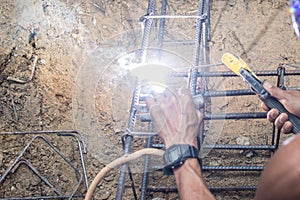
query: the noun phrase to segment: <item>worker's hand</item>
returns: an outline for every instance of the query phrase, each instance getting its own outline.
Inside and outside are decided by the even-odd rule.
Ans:
[[[281,90],[280,88],[273,86],[268,82],[264,82],[263,86],[271,95],[272,96],[278,99],[289,112],[299,117],[300,117],[300,93],[299,91],[287,90],[289,91]],[[269,121],[274,122],[276,127],[278,128],[282,128],[283,133],[289,133],[291,132],[293,127],[292,123],[288,121],[288,116],[285,112],[279,115],[279,111],[276,109],[272,109],[270,110],[263,102],[262,106],[264,110],[268,111],[267,117]]]
[[[199,110],[197,110],[195,106],[191,96],[188,91],[184,91],[180,89],[178,92],[173,92],[167,88],[164,93],[154,97],[146,97],[146,103],[150,112],[153,124],[159,135],[163,140],[166,147],[167,148],[174,144],[187,144],[194,145],[197,149],[197,142],[196,138],[199,133],[200,127],[201,122],[203,118]]]

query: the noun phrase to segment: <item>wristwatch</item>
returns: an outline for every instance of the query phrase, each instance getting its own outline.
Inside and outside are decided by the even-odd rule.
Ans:
[[[179,167],[183,165],[185,161],[189,158],[197,158],[199,162],[198,152],[199,154],[199,152],[194,146],[186,144],[175,144],[166,149],[165,153],[164,153],[163,157],[165,164],[165,168],[164,166],[163,170],[166,175],[170,175],[173,174],[173,169],[179,168]]]

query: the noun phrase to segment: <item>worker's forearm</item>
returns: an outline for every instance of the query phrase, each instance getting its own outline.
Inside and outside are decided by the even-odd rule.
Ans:
[[[289,143],[281,146],[280,148],[269,161],[261,175],[255,197],[255,200],[292,200],[300,200],[300,160],[299,156],[300,148],[300,134],[298,134],[291,138]]]
[[[181,200],[200,199],[211,200],[215,199],[207,187],[203,179],[200,167],[197,159],[189,159],[185,161],[185,163],[179,168],[174,170],[174,174],[176,179],[176,182],[180,197]]]

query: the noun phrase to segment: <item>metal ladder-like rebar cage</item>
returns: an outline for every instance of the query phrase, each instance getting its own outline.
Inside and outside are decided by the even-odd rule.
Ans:
[[[209,106],[210,99],[222,97],[233,97],[255,95],[250,89],[245,89],[225,90],[221,91],[211,90],[207,84],[211,78],[228,78],[237,76],[233,73],[228,71],[212,71],[208,70],[210,66],[208,41],[210,41],[210,0],[200,0],[198,4],[198,14],[195,16],[173,16],[167,15],[167,0],[160,1],[160,15],[156,5],[157,1],[149,0],[147,14],[141,18],[145,26],[140,50],[139,59],[139,63],[146,63],[147,52],[149,47],[151,31],[155,28],[158,32],[155,42],[157,42],[156,48],[158,53],[163,50],[168,45],[173,43],[192,44],[193,48],[193,54],[192,66],[188,72],[176,73],[173,79],[190,78],[190,85],[192,96],[201,96],[204,102],[204,106],[200,109],[204,116],[204,121],[201,127],[198,139],[203,149],[212,149],[215,151],[223,150],[230,151],[263,151],[268,152],[268,157],[277,149],[280,143],[280,131],[276,131],[274,127],[270,127],[268,131],[272,140],[267,144],[249,145],[251,144],[224,144],[220,143],[214,144],[203,144],[205,138],[210,132],[205,129],[205,123],[214,120],[246,120],[251,124],[251,120],[266,119],[266,112],[243,112],[216,114],[205,112],[206,107]],[[128,130],[122,137],[124,154],[130,154],[133,150],[132,145],[139,136],[143,136],[145,143],[144,148],[154,147],[155,148],[164,148],[163,144],[158,142],[157,135],[153,130],[150,116],[145,105],[144,97],[141,93],[140,88],[137,86],[133,94],[128,126]],[[121,166],[116,199],[120,200],[124,197],[124,192],[128,186],[128,181],[132,192],[134,199],[147,199],[149,193],[163,193],[176,192],[175,181],[171,186],[167,184],[161,185],[155,183],[154,186],[150,186],[149,177],[149,171],[156,170],[162,174],[162,166],[151,166],[151,156],[146,156],[144,162],[144,169],[142,175],[137,179],[142,179],[141,184],[135,184],[134,177],[128,164]],[[194,41],[176,41],[166,42],[165,36],[166,20],[181,18],[190,18],[196,22],[196,29]],[[258,176],[260,172],[264,169],[264,164],[258,165],[208,165],[204,157],[202,163],[202,171],[207,172],[225,171],[238,172],[256,172]],[[277,86],[284,87],[284,78],[287,76],[296,76],[300,75],[300,70],[286,71],[284,66],[279,66],[278,71],[256,71],[257,76],[272,76],[277,78]],[[209,185],[210,191],[242,191],[255,190],[255,185],[249,185],[219,186]],[[147,131],[140,131],[138,126],[142,124],[148,127]],[[239,135],[238,130],[233,130],[235,135]],[[129,173],[129,179],[126,178]]]

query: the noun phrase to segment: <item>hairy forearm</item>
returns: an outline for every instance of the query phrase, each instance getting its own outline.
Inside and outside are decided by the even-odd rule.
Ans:
[[[198,199],[212,200],[215,199],[207,187],[204,180],[203,179],[200,167],[197,159],[189,159],[185,161],[185,163],[179,168],[174,170],[174,174],[175,176],[176,182],[180,197],[181,200]]]

